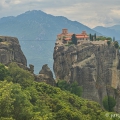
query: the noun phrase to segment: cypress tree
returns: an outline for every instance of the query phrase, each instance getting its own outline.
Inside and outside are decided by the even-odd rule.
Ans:
[[[96,42],[96,32],[94,35],[94,39]]]
[[[93,41],[93,35],[91,35],[91,41]]]
[[[113,43],[115,41],[115,37],[113,37]]]
[[[89,34],[90,42],[91,40],[92,36],[93,35]]]
[[[73,34],[72,37],[72,43],[76,45],[77,45],[77,39],[75,34]]]

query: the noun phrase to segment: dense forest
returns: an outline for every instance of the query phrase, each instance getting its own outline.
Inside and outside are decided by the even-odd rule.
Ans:
[[[11,63],[8,67],[4,66],[5,65],[0,64],[0,120],[109,120],[111,119],[110,114],[113,114],[107,112],[103,109],[101,107],[98,103],[91,101],[86,100],[82,98],[77,95],[73,94],[69,91],[62,89],[65,88],[60,85],[63,85],[59,82],[58,86],[61,86],[61,90],[60,88],[51,86],[45,83],[40,83],[35,81],[34,79],[34,75],[30,73],[30,72],[19,67],[15,63]],[[80,89],[81,90],[82,89],[78,87],[78,89]],[[117,120],[117,118],[114,119]]]

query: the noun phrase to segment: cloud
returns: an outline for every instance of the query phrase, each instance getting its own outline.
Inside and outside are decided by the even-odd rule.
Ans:
[[[1,0],[0,5],[0,17],[11,15],[17,15],[29,10],[42,10],[50,14],[58,16],[64,16],[72,20],[75,20],[80,22],[88,26],[93,27],[98,26],[96,25],[108,26],[116,24],[120,24],[120,4],[120,0],[97,0],[97,3],[96,0],[58,0],[60,1],[54,0]]]
[[[5,0],[5,3],[10,3],[12,1],[10,0]]]
[[[97,2],[94,0],[89,1],[87,0],[83,0],[85,1],[81,1],[76,3],[76,1],[73,3],[68,3],[68,6],[63,6],[56,9],[57,8],[45,8],[44,11],[48,13],[51,13],[55,15],[60,15],[60,16],[64,14],[64,16],[65,16],[72,20],[76,20],[88,26],[93,27],[97,26],[98,25],[107,26],[111,25],[116,24],[115,20],[116,22],[115,16],[116,16],[115,12],[113,12],[116,8],[120,9],[119,8],[120,1],[116,0],[112,1],[106,0],[107,1],[100,0],[102,1],[98,0]]]

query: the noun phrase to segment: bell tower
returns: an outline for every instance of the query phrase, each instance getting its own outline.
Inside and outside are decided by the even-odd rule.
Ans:
[[[62,29],[62,34],[68,34],[68,29]]]

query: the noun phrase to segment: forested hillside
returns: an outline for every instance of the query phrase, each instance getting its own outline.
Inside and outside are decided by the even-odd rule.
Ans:
[[[39,83],[34,81],[34,76],[29,72],[18,67],[15,63],[11,63],[8,67],[4,66],[5,65],[0,64],[0,111],[0,120],[110,120],[109,116],[106,117],[106,111],[102,109],[98,103],[86,100],[79,97],[67,91],[63,91],[59,88],[48,85],[44,83]]]

